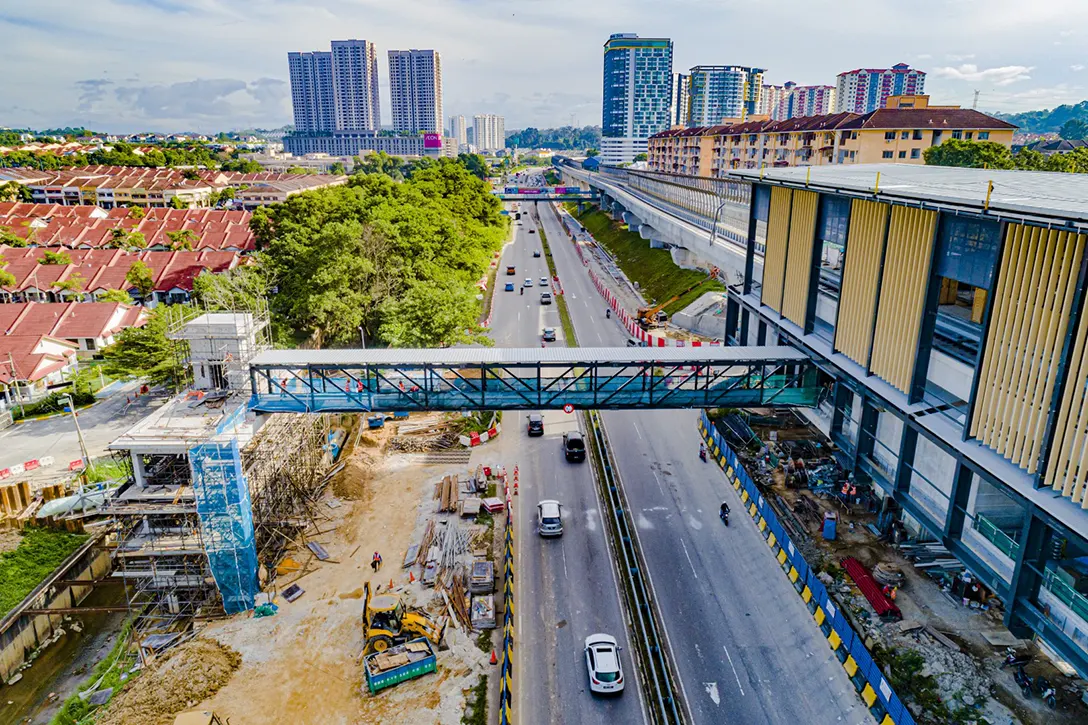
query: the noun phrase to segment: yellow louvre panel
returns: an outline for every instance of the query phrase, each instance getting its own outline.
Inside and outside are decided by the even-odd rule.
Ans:
[[[835,349],[863,366],[867,364],[876,298],[876,292],[889,206],[881,203],[855,199],[852,203],[835,340]]]
[[[1057,363],[1068,328],[1075,286],[1085,246],[1086,235],[1017,224],[1009,224],[985,347],[971,434],[1014,463],[1034,474],[1044,437],[1045,424],[1056,382]],[[1065,475],[1077,475],[1081,442],[1073,438],[1083,401],[1077,398],[1084,393],[1067,386],[1056,428],[1054,462],[1047,477],[1053,486],[1065,490]],[[1069,369],[1070,381],[1083,374],[1083,363],[1071,358]]]
[[[773,187],[771,191],[766,248],[764,263],[761,302],[776,311],[781,311],[782,292],[790,223],[790,213],[792,194],[791,188]]]
[[[911,207],[895,206],[892,210],[881,287],[871,366],[872,371],[901,391],[908,392],[916,358],[937,220],[936,212]]]
[[[1082,311],[1082,317],[1076,334],[1073,351],[1068,365],[1065,389],[1061,402],[1055,428],[1055,436],[1047,469],[1046,483],[1088,510],[1088,431],[1088,390],[1088,317]]]
[[[794,192],[789,235],[788,253],[785,268],[785,283],[783,294],[782,314],[797,325],[804,326],[808,300],[818,203],[819,195],[814,192],[798,190]]]

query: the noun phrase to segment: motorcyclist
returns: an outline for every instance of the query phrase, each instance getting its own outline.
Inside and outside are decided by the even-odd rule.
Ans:
[[[720,516],[723,518],[727,518],[729,514],[730,510],[727,503],[723,502],[720,508]]]
[[[706,461],[707,453],[706,448],[704,444],[700,444],[699,452],[699,456],[701,460]]]
[[[606,319],[610,318],[611,312],[611,310],[610,309],[606,309]]]
[[[523,295],[524,295],[524,287],[521,287],[520,290],[520,294]]]

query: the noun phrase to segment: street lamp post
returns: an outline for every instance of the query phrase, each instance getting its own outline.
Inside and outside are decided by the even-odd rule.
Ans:
[[[366,350],[366,345],[364,327],[360,325],[358,329],[360,334],[361,347]]]
[[[70,393],[63,396],[68,400],[69,407],[76,430],[78,439],[80,445],[83,461],[83,471],[81,478],[84,484],[87,482],[87,477],[89,470],[90,460],[88,452],[78,419],[73,397]]]

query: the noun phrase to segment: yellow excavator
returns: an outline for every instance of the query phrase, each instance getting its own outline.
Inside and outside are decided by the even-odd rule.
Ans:
[[[364,604],[364,618],[366,646],[366,652],[383,652],[393,646],[423,636],[437,646],[440,642],[444,633],[446,622],[444,617],[435,622],[422,613],[406,610],[400,597],[394,594],[372,594],[370,582],[366,582],[364,586],[365,595]]]
[[[701,280],[665,301],[657,305],[642,307],[637,310],[638,324],[645,330],[647,330],[658,327],[667,322],[668,318],[663,309],[670,304],[697,287],[706,280]]]

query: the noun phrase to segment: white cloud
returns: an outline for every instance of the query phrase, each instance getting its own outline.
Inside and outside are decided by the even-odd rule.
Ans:
[[[963,81],[987,83],[999,86],[1005,86],[1016,82],[1031,79],[1030,73],[1034,67],[1014,65],[983,69],[974,64],[964,64],[957,67],[940,67],[933,70],[933,74],[939,77]]]
[[[1079,72],[1085,69],[1085,65],[1081,64],[1072,64],[1074,65],[1070,65],[1070,70],[1074,71],[1075,72]]]
[[[948,54],[945,56],[948,61],[953,62],[960,62],[973,59],[976,57],[972,52],[971,54]]]

